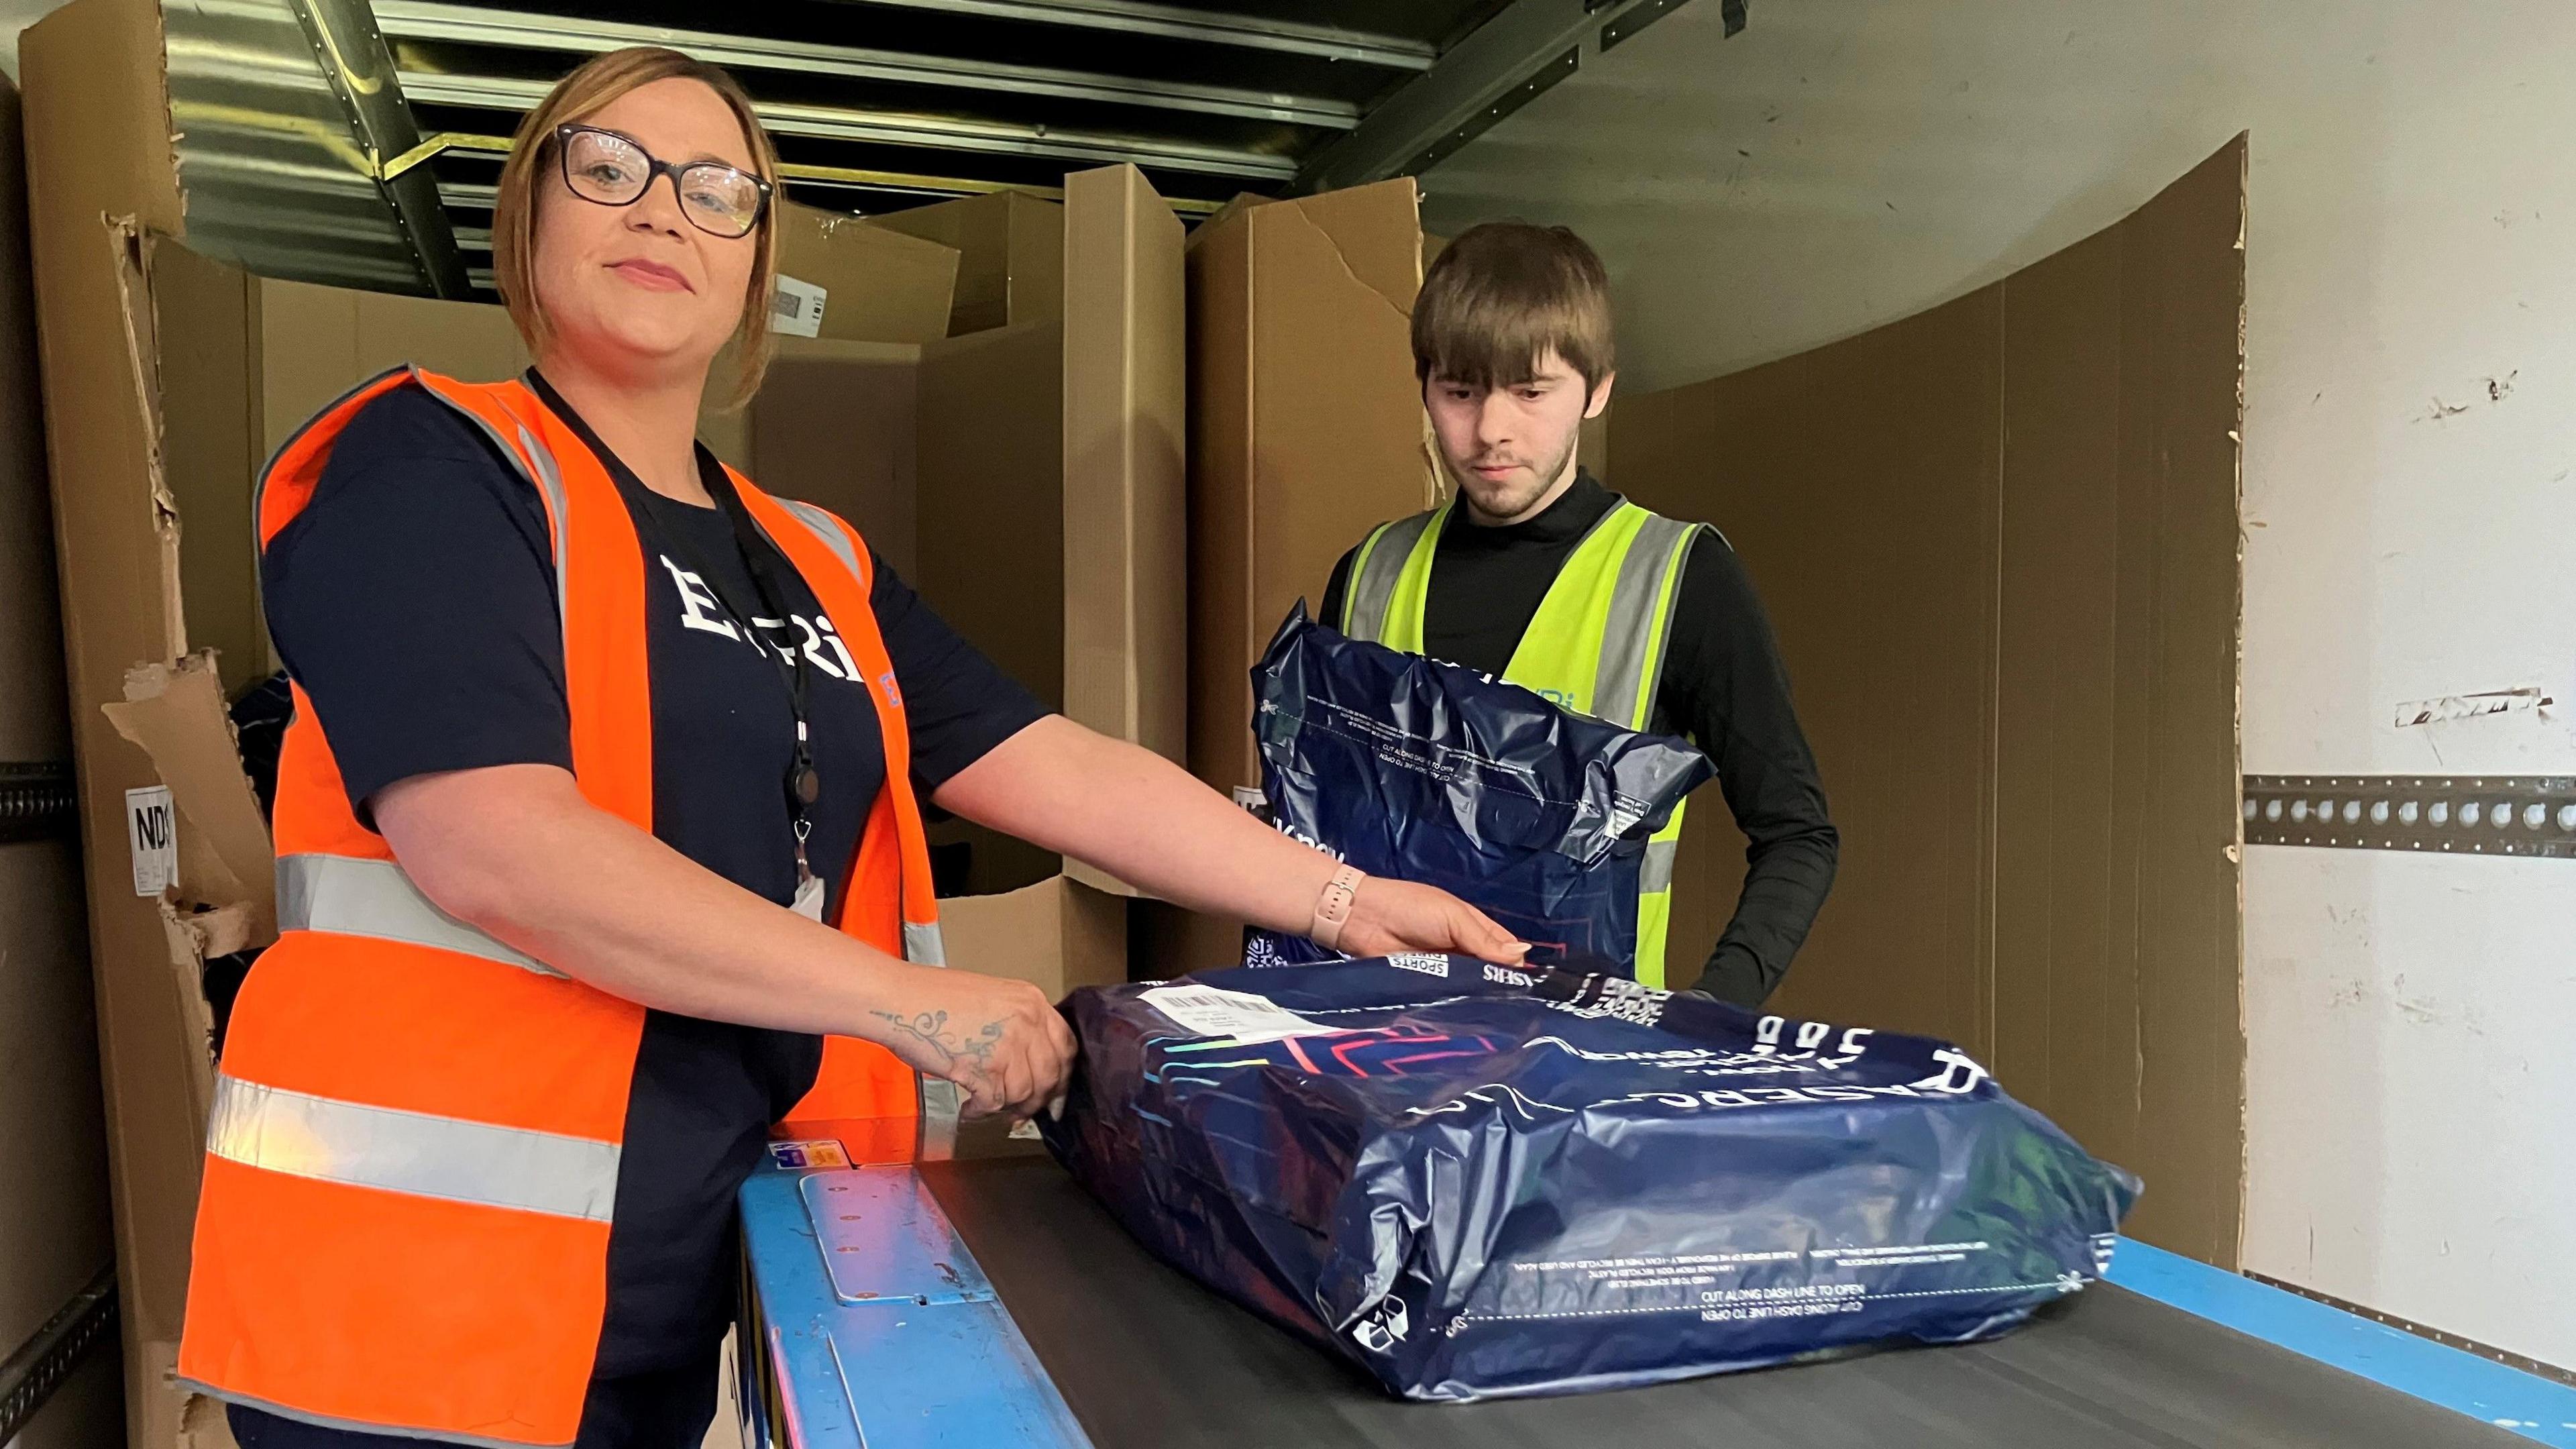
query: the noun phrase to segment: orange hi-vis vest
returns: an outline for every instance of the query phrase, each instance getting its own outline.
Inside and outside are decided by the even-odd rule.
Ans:
[[[443,912],[413,885],[383,838],[357,821],[318,718],[299,687],[280,762],[274,810],[280,936],[249,974],[230,1021],[209,1133],[178,1376],[212,1395],[309,1422],[479,1445],[569,1445],[575,1438],[606,1309],[608,1235],[644,1007],[588,986]],[[367,403],[398,387],[421,386],[482,428],[542,498],[552,535],[575,778],[590,805],[650,831],[653,783],[645,555],[625,502],[605,463],[522,383],[472,385],[408,368],[373,379],[321,413],[268,464],[255,508],[263,548],[307,505],[342,430]],[[940,962],[925,835],[911,787],[905,710],[870,604],[869,553],[846,523],[817,508],[772,499],[732,477],[749,514],[810,586],[873,685],[886,769],[842,894],[840,930],[891,954]],[[818,1083],[788,1120],[872,1122],[921,1156],[945,1156],[954,1139],[958,1093],[869,1043],[828,1038]]]

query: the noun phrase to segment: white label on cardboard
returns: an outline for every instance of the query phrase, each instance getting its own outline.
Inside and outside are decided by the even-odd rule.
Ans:
[[[780,273],[777,279],[772,305],[771,330],[779,334],[810,338],[818,337],[825,312],[828,289]]]
[[[1149,988],[1141,997],[1151,1007],[1193,1035],[1227,1038],[1240,1043],[1264,1042],[1299,1036],[1337,1034],[1343,1029],[1306,1019],[1257,995],[1192,984]]]
[[[162,785],[125,791],[125,800],[136,895],[154,898],[177,882],[177,854],[175,838],[175,811],[170,790]]]

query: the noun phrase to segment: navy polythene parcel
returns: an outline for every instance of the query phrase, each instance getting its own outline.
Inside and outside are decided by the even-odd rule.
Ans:
[[[2100,1275],[2139,1183],[2084,1151],[1955,1048],[1924,1038],[1765,1016],[1607,976],[1503,969],[1458,956],[1409,955],[1303,967],[1223,970],[1168,983],[1081,989],[1066,1003],[1083,1051],[1067,1113],[1041,1128],[1054,1153],[1153,1252],[1233,1299],[1349,1357],[1395,1395],[1433,1400],[1588,1391],[1768,1365],[1851,1344],[1963,1342],[2000,1334]]]
[[[1265,798],[1277,827],[1370,873],[1437,885],[1475,906],[1533,948],[1531,959],[1551,965],[1580,962],[1634,976],[1640,936],[1640,889],[1652,835],[1713,768],[1701,751],[1681,739],[1634,732],[1564,709],[1530,690],[1462,667],[1352,639],[1307,619],[1301,603],[1279,628],[1253,675]],[[1299,935],[1254,931],[1247,943],[1248,965],[1300,964],[1338,957]]]

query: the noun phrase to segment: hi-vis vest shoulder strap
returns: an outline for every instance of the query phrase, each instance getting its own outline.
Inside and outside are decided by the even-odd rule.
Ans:
[[[1504,677],[1570,710],[1640,732],[1650,726],[1668,644],[1672,610],[1691,545],[1708,526],[1672,521],[1623,500],[1603,515],[1567,556],[1511,658]],[[1360,545],[1346,580],[1339,629],[1350,637],[1420,654],[1434,555],[1452,503],[1377,527]],[[1649,842],[1641,871],[1636,977],[1644,985],[1663,986],[1672,882],[1684,810],[1679,806]]]
[[[281,933],[238,996],[216,1084],[178,1374],[215,1396],[316,1423],[468,1444],[565,1445],[574,1439],[605,1313],[608,1238],[643,1012],[440,910],[350,807],[322,724],[300,689],[280,761],[274,815]],[[254,508],[262,548],[305,508],[347,423],[394,388],[421,387],[482,430],[543,501],[554,556],[575,779],[591,805],[649,831],[654,815],[645,555],[606,465],[524,385],[471,385],[407,368],[371,380],[316,416],[266,467]],[[917,962],[941,960],[922,821],[911,792],[904,704],[869,604],[869,554],[849,526],[821,510],[769,498],[735,476],[749,512],[807,582],[853,652],[876,700],[887,770],[842,894],[842,931]],[[790,1121],[829,1121],[864,1156],[948,1155],[958,1097],[869,1043],[831,1039],[820,1080]]]

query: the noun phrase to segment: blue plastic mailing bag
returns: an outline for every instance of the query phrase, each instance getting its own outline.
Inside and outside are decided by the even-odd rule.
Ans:
[[[1772,1364],[1851,1344],[1969,1341],[2000,1334],[2100,1275],[2139,1183],[2086,1153],[1954,1048],[1930,1039],[1765,1016],[1607,976],[1494,968],[1464,957],[1419,954],[1296,968],[1210,972],[1171,983],[1081,989],[1066,1003],[1083,1050],[1067,1113],[1041,1128],[1059,1159],[1153,1252],[1231,1298],[1348,1356],[1394,1394],[1431,1401],[1596,1390]]]
[[[1533,692],[1457,666],[1347,638],[1307,619],[1301,603],[1278,631],[1253,676],[1264,791],[1277,828],[1375,874],[1434,884],[1473,904],[1531,946],[1536,963],[1582,962],[1634,975],[1640,871],[1647,841],[1688,791],[1714,772],[1703,754],[1682,740],[1633,732],[1559,708]],[[1340,959],[1304,938],[1255,930],[1246,942],[1249,965],[1281,965]]]

